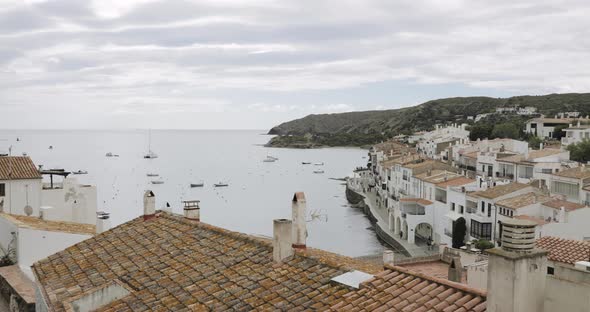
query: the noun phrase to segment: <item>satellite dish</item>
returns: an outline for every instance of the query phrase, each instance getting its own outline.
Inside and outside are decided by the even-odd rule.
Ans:
[[[24,207],[24,211],[27,216],[31,216],[33,212],[33,208],[29,205],[27,205]]]

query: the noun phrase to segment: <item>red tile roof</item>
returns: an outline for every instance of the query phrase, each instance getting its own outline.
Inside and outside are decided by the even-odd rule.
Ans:
[[[65,311],[71,300],[114,282],[123,283],[132,293],[101,308],[97,311],[175,311],[197,309],[224,310],[291,310],[295,308],[318,310],[326,309],[351,290],[341,285],[330,283],[331,279],[353,269],[374,273],[381,271],[382,267],[357,261],[350,258],[308,248],[278,265],[272,258],[272,245],[269,240],[229,231],[199,222],[189,221],[181,216],[164,213],[159,213],[157,217],[148,221],[137,218],[68,248],[34,264],[33,271],[50,307],[50,311]]]
[[[556,209],[561,209],[561,207],[564,207],[566,211],[570,211],[582,208],[586,207],[585,206],[585,205],[564,200],[554,199],[555,200],[548,201],[542,204],[545,206]]]
[[[37,168],[33,162],[29,157],[23,156],[0,156],[0,180],[23,179],[38,179],[42,178],[42,177]]]
[[[402,202],[414,202],[423,205],[432,205],[433,203],[434,202],[421,198],[403,198],[399,200]]]
[[[547,236],[537,240],[537,247],[548,251],[548,259],[553,261],[566,263],[570,264],[574,264],[579,261],[590,261],[590,242],[575,240],[565,239]]]
[[[461,186],[475,182],[475,180],[462,176],[437,184],[438,187],[443,187],[452,186],[450,187],[457,186]]]
[[[361,288],[357,291],[353,291],[343,296],[342,300],[330,307],[330,311],[410,311],[414,312],[435,311],[461,311],[465,312],[486,310],[486,292],[474,289],[458,283],[417,273],[405,268],[394,266],[386,266],[386,270],[380,273],[370,280],[361,284]]]

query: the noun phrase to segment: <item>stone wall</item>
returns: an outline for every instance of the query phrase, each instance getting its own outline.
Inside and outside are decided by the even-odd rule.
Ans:
[[[10,308],[10,312],[35,312],[35,304],[33,303],[27,304],[25,301],[14,289],[1,275],[0,277],[0,295],[1,299],[0,300],[4,300],[9,303]]]

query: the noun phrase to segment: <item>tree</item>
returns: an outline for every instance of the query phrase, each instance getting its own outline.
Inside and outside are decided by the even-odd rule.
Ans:
[[[470,135],[470,140],[475,141],[478,139],[483,139],[490,138],[493,127],[491,124],[485,123],[478,123],[469,127]]]
[[[467,229],[466,227],[466,223],[465,219],[461,217],[461,218],[457,219],[453,224],[452,243],[452,247],[455,248],[459,248],[465,245],[464,241]]]
[[[534,149],[538,149],[540,148],[540,144],[544,141],[542,139],[534,135],[531,135],[528,139],[529,147]]]
[[[482,250],[494,248],[494,244],[491,242],[487,240],[483,239],[478,239],[480,240],[473,240],[472,243],[475,247],[476,248]]]
[[[590,139],[584,139],[580,142],[575,144],[572,144],[568,145],[567,149],[570,153],[570,159],[573,160],[586,163],[586,162],[590,161]]]
[[[517,126],[512,123],[502,123],[500,124],[496,124],[493,129],[491,136],[493,138],[505,138],[518,139],[520,135],[520,132]]]

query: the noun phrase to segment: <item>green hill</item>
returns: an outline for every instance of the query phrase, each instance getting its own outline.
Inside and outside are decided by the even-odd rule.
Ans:
[[[538,113],[551,117],[560,112],[580,111],[583,116],[590,115],[590,93],[573,94],[554,94],[538,96],[519,96],[507,98],[473,97],[462,97],[433,100],[416,106],[389,110],[310,115],[303,118],[283,123],[271,129],[268,133],[279,135],[268,143],[272,146],[309,147],[326,146],[356,146],[369,145],[399,134],[407,134],[421,130],[432,130],[437,123],[460,123],[464,122],[473,123],[466,118],[480,114],[494,112],[497,107],[536,107]]]

